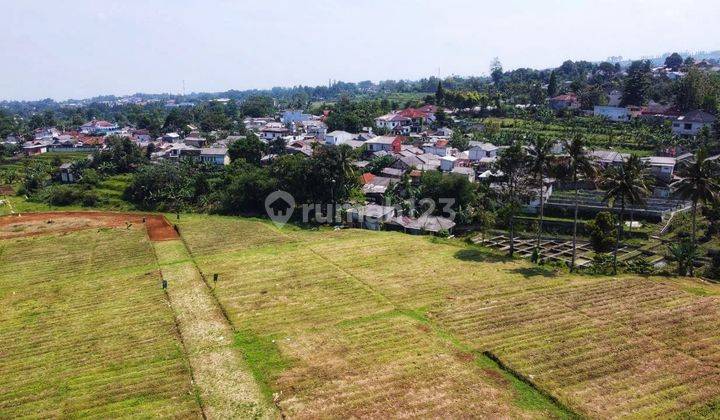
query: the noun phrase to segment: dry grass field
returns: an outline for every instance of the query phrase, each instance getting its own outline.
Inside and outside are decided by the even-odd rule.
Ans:
[[[404,416],[463,416],[560,417],[577,415],[598,418],[639,417],[718,417],[720,396],[720,300],[718,287],[688,280],[629,277],[588,277],[563,275],[519,261],[512,261],[453,241],[414,237],[397,233],[349,230],[316,232],[290,228],[279,231],[272,225],[261,221],[191,216],[181,219],[181,233],[204,275],[220,274],[214,293],[228,314],[257,380],[288,417]]]
[[[178,220],[180,237],[152,243],[142,223],[99,223],[97,218],[48,222],[38,215],[34,220],[5,219],[0,238],[0,418],[29,417],[190,417],[385,418],[577,418],[720,417],[720,287],[687,279],[569,276],[456,241],[361,230],[304,230],[293,226],[279,229],[266,221],[212,216],[184,215]],[[170,282],[167,294],[159,287],[161,275]]]
[[[114,228],[87,226],[84,230],[68,233],[61,230],[78,227],[59,222],[54,232],[39,227],[25,226],[32,236],[0,240],[0,394],[0,418],[133,417],[201,417],[201,412],[192,385],[171,309],[160,286],[160,279],[150,243],[143,228]],[[47,235],[37,236],[43,230]]]

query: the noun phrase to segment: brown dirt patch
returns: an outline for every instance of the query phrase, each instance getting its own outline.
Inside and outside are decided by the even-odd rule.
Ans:
[[[8,185],[0,185],[0,195],[14,195],[14,191],[12,187]]]
[[[164,216],[158,215],[151,215],[147,217],[146,222],[149,238],[153,241],[158,241],[178,239],[179,236],[177,232]]]
[[[9,215],[0,217],[0,239],[5,239],[35,236],[54,233],[64,233],[86,229],[106,227],[117,228],[128,228],[141,226],[144,219],[150,240],[157,241],[179,238],[177,233],[163,215],[146,215],[135,213],[97,212],[61,212],[26,213]]]

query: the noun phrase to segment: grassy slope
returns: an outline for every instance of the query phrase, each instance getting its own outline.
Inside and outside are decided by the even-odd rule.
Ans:
[[[139,417],[200,417],[200,410],[191,387],[190,378],[171,311],[161,289],[151,248],[143,231],[136,229],[92,229],[79,232],[0,241],[0,334],[0,417],[66,417],[85,416],[110,417],[128,416]]]
[[[500,370],[482,352],[488,352],[525,379],[580,413],[599,417],[672,415],[690,411],[715,413],[720,347],[718,289],[705,285],[662,279],[630,278],[617,279],[563,276],[517,261],[509,261],[457,243],[386,232],[277,230],[271,225],[257,221],[191,216],[181,219],[182,232],[203,272],[221,275],[215,292],[238,332],[238,340],[257,369],[256,375],[267,391],[279,393],[281,406],[289,415],[377,415],[383,413],[423,415],[483,413],[488,415],[551,414],[562,417],[565,413],[528,386]],[[472,402],[465,399],[468,388],[476,398]]]

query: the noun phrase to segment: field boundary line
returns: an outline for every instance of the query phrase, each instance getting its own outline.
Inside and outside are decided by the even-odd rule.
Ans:
[[[359,283],[374,295],[379,297],[384,301],[391,305],[393,310],[381,313],[391,315],[396,312],[398,316],[403,316],[420,323],[427,324],[433,332],[436,337],[444,342],[454,349],[462,351],[468,351],[476,356],[483,357],[497,364],[499,370],[516,377],[517,380],[524,383],[542,397],[547,399],[548,403],[554,406],[557,410],[567,413],[573,418],[581,418],[582,416],[565,404],[561,402],[555,397],[543,390],[537,387],[534,383],[526,381],[520,376],[514,374],[512,370],[503,368],[504,365],[495,360],[483,351],[478,351],[465,344],[453,334],[431,319],[413,309],[401,307],[370,284],[361,279],[357,276],[347,271],[312,248],[312,246],[308,246],[307,249],[324,261]],[[476,358],[475,364],[478,363]]]
[[[152,243],[164,278],[169,282],[167,291],[171,304],[177,315],[179,327],[185,342],[190,363],[195,365],[195,377],[208,419],[242,417],[265,418],[276,418],[280,416],[276,405],[264,398],[242,352],[235,344],[237,332],[199,267],[182,235],[178,232],[177,238]],[[168,246],[168,261],[163,261],[161,253]]]
[[[167,290],[164,290],[163,293],[167,303],[172,311],[173,315],[173,321],[175,328],[175,332],[181,345],[183,353],[183,359],[189,372],[194,395],[200,409],[203,419],[207,420],[206,408],[200,394],[192,365],[189,358],[189,352],[181,331],[179,322],[176,311],[173,307]],[[162,282],[163,276],[162,271],[156,249],[155,248],[150,240],[147,229],[144,229],[146,237],[151,244],[150,247],[155,261],[156,271]]]

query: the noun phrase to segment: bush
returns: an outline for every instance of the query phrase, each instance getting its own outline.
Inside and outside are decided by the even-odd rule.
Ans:
[[[51,205],[58,206],[65,206],[73,204],[81,198],[82,194],[74,188],[66,185],[59,185],[47,188],[43,193],[44,201]]]
[[[95,193],[91,191],[90,191],[83,193],[81,201],[83,207],[93,207],[98,203],[99,199],[96,193]]]
[[[617,232],[617,220],[614,215],[608,212],[601,212],[596,215],[595,220],[587,223],[588,229],[590,233],[590,242],[593,248],[596,252],[603,253],[608,252],[614,249]]]

